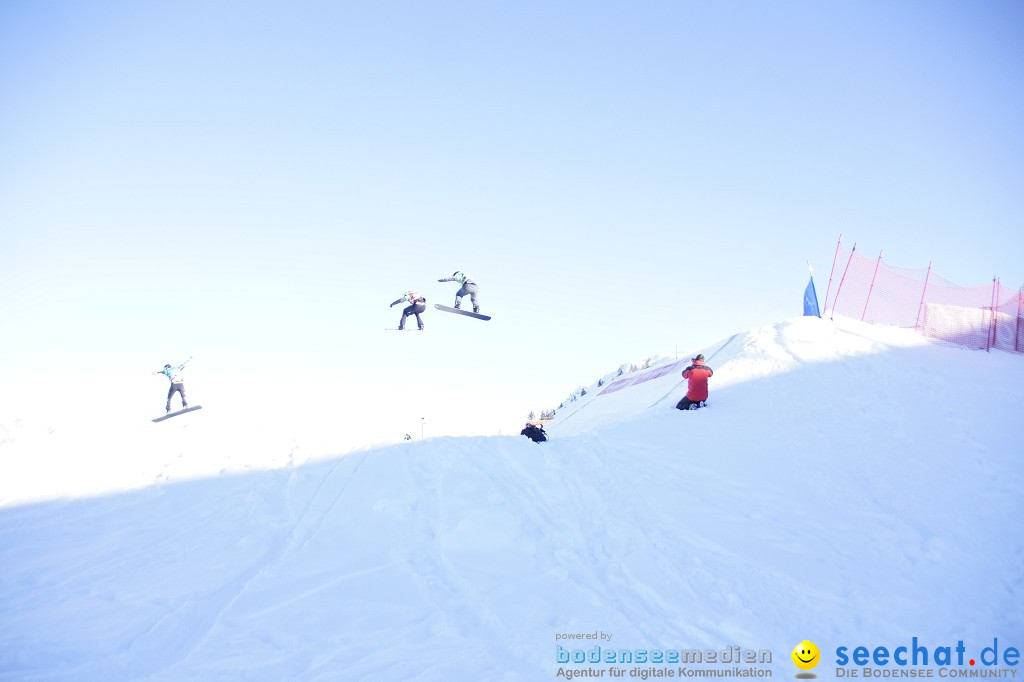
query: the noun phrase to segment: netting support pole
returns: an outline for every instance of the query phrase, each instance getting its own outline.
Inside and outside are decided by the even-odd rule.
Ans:
[[[832,316],[830,316],[830,320],[834,320],[834,316],[835,306],[837,302],[847,273],[856,249],[856,243],[854,243],[845,269],[837,289],[837,293],[833,303],[832,312]]]
[[[861,321],[864,321],[871,296],[877,275],[878,270],[882,257],[882,251],[880,251],[879,256],[876,262],[876,266],[873,275],[865,303],[864,309],[862,313]]]
[[[1024,285],[1018,290],[1018,305],[1014,345],[1015,352],[1020,352],[1020,326],[1022,314],[1022,307],[1024,307]]]
[[[927,271],[918,312],[916,321],[915,322],[915,331],[918,330],[920,323],[920,318],[924,302],[931,270],[932,264],[930,261]]]
[[[990,311],[990,325],[989,332],[987,336],[986,351],[990,351],[995,344],[996,336],[996,309],[997,297],[998,277],[993,277],[993,284]]]
[[[840,234],[836,250],[834,257],[832,268],[826,293],[826,297],[825,304],[823,310],[827,310],[828,299],[836,262],[841,244],[841,234]]]

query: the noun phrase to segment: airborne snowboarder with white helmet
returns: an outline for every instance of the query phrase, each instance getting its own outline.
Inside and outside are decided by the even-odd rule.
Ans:
[[[478,291],[478,287],[476,283],[471,277],[460,271],[455,271],[451,277],[439,279],[438,282],[445,282],[454,281],[459,283],[462,287],[457,291],[454,308],[460,309],[462,297],[468,295],[470,296],[473,307],[473,312],[479,313]]]

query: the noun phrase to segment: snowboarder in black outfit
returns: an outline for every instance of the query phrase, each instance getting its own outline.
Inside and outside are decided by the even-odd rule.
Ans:
[[[542,425],[527,422],[524,429],[523,429],[520,434],[528,437],[535,442],[539,443],[547,440],[547,435]]]
[[[425,310],[426,299],[421,294],[411,291],[407,291],[403,297],[390,304],[391,307],[407,301],[411,304],[403,310],[403,314],[398,327],[399,330],[404,330],[405,318],[411,315],[415,315],[419,330],[424,330],[424,324],[420,316]]]
[[[454,308],[460,309],[462,297],[468,295],[470,296],[473,307],[473,312],[478,313],[480,309],[477,295],[478,293],[478,286],[472,278],[460,271],[455,271],[451,277],[437,280],[440,282],[446,282],[453,281],[458,282],[461,286],[457,292],[455,301]]]

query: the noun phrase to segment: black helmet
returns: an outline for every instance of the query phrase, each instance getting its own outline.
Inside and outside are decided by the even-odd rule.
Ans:
[[[164,367],[164,369],[167,369],[173,367],[169,364],[165,364]]]
[[[454,271],[452,275],[453,277],[459,274],[459,271]]]
[[[702,361],[705,359],[703,355],[704,354],[699,354],[693,358],[692,359],[693,362]]]

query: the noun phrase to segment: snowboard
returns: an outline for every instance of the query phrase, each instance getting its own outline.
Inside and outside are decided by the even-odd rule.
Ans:
[[[484,320],[491,320],[490,316],[485,315],[439,304],[434,304],[436,309],[479,319]]]
[[[202,405],[196,405],[175,412],[171,412],[152,420],[154,423],[158,422],[189,412],[197,410],[202,409]]]

